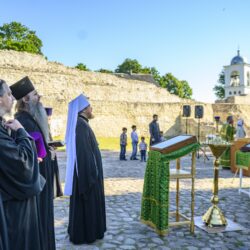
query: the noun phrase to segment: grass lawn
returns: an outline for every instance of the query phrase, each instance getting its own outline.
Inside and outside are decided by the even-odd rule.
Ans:
[[[98,136],[97,141],[99,144],[100,151],[101,150],[107,150],[116,151],[120,151],[120,142],[118,137],[99,137]],[[132,151],[131,139],[128,136],[128,144],[126,150],[128,151]],[[62,137],[58,136],[53,138],[55,140],[62,140]],[[65,151],[65,147],[61,147],[56,150],[60,151]],[[149,148],[149,138],[146,138],[146,142],[148,145]]]

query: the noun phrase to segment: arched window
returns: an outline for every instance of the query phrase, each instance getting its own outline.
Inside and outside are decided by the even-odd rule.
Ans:
[[[236,91],[234,91],[234,95],[236,95]]]
[[[250,72],[248,70],[247,75],[247,86],[250,86]]]
[[[233,71],[231,74],[231,80],[230,85],[233,86],[239,86],[240,84],[240,75],[238,71]]]
[[[233,94],[231,93],[233,92],[229,91],[229,95]]]
[[[239,96],[241,93],[241,91],[238,91]]]

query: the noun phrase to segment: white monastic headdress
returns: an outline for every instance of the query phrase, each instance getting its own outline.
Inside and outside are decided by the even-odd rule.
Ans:
[[[67,195],[71,195],[72,193],[73,177],[74,173],[74,169],[75,163],[77,166],[76,157],[76,128],[78,113],[90,105],[87,99],[88,98],[81,94],[80,95],[71,101],[68,105],[68,113],[67,126],[65,140],[66,145],[67,161],[65,185],[64,194]]]

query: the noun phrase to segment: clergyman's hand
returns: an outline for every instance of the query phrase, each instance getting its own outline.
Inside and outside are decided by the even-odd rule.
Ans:
[[[5,123],[5,127],[7,128],[11,128],[9,129],[16,131],[20,128],[24,128],[23,127],[19,121],[15,119],[11,119],[13,120],[9,120]]]
[[[37,158],[38,162],[39,163],[40,163],[44,160],[43,159],[39,157]]]

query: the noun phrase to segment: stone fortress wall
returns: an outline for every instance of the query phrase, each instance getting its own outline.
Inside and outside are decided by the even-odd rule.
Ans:
[[[53,114],[51,127],[53,136],[58,135],[64,136],[67,119],[67,103],[81,93],[85,93],[90,99],[95,117],[90,123],[98,137],[119,137],[122,127],[127,126],[129,133],[132,124],[137,125],[139,135],[148,136],[148,125],[151,120],[154,113],[158,114],[160,126],[167,136],[172,136],[185,132],[186,119],[182,117],[182,105],[189,104],[192,106],[192,118],[188,118],[188,133],[193,134],[197,134],[197,119],[194,119],[194,106],[199,104],[204,106],[204,118],[200,120],[202,138],[205,134],[214,133],[213,117],[216,115],[221,115],[223,122],[228,114],[236,115],[244,119],[250,136],[250,105],[246,104],[240,104],[220,103],[212,104],[200,103],[190,100],[182,99],[157,86],[154,82],[150,82],[150,77],[127,75],[111,74],[81,71],[73,68],[67,67],[59,63],[47,61],[43,56],[20,52],[0,50],[0,79],[6,80],[9,85],[27,75],[33,82],[38,90],[43,96],[42,100],[45,106],[53,107]]]

